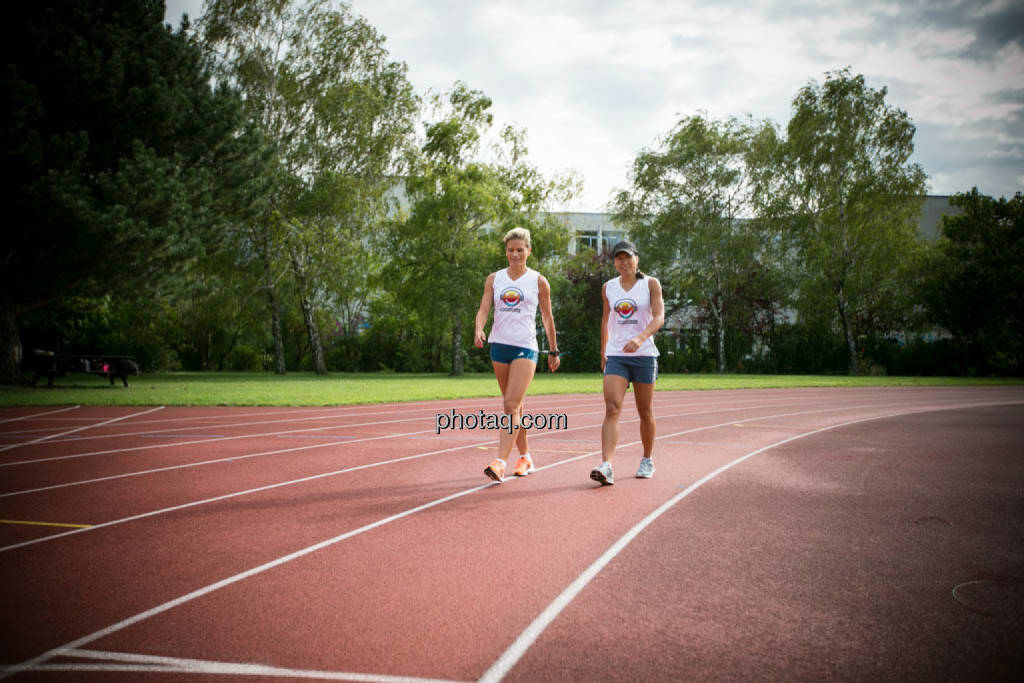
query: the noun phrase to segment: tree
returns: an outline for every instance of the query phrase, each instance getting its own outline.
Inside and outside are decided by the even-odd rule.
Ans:
[[[316,319],[338,277],[365,284],[368,275],[357,263],[355,272],[340,268],[341,255],[365,248],[368,228],[384,213],[383,195],[392,183],[400,150],[411,133],[417,100],[406,77],[406,65],[388,60],[383,38],[365,20],[352,14],[348,5],[327,0],[292,1],[270,0],[207,0],[201,23],[205,42],[220,55],[221,78],[243,90],[247,110],[276,149],[277,165],[267,213],[249,226],[251,238],[265,265],[264,281],[272,316],[278,316],[276,284],[281,264],[286,264],[293,277],[317,373],[327,372]],[[276,370],[285,371],[279,321],[274,323]]]
[[[0,382],[17,382],[21,352],[17,321],[20,315],[68,296],[143,296],[159,289],[180,267],[205,249],[216,249],[229,209],[248,202],[236,169],[244,167],[257,145],[246,131],[238,96],[227,88],[210,88],[210,69],[200,49],[188,38],[186,25],[175,31],[163,24],[164,5],[158,0],[98,0],[89,3],[58,0],[17,5],[5,23],[3,89],[6,100],[2,121],[4,193],[8,229],[0,265]]]
[[[613,257],[607,249],[599,253],[591,249],[583,249],[565,264],[565,277],[552,282],[552,299],[555,319],[558,325],[559,346],[562,353],[562,369],[567,372],[596,372],[601,370],[601,340],[600,317],[595,324],[595,312],[602,311],[602,288],[610,273],[614,273]]]
[[[484,277],[503,262],[500,238],[504,231],[516,226],[531,229],[535,262],[564,248],[566,239],[560,227],[543,213],[546,203],[558,192],[571,192],[571,182],[547,181],[526,162],[525,133],[507,125],[491,150],[493,161],[480,160],[484,138],[493,123],[490,97],[458,81],[449,93],[432,97],[433,121],[425,123],[425,138],[419,151],[413,154],[405,187],[410,204],[409,215],[393,222],[387,238],[388,263],[384,280],[433,332],[447,331],[450,341],[451,375],[463,374],[464,337],[480,300]]]
[[[830,292],[836,318],[846,344],[851,375],[859,372],[858,331],[873,332],[895,323],[900,313],[887,310],[904,283],[905,263],[914,261],[919,244],[915,223],[924,197],[926,176],[919,165],[910,163],[915,127],[906,113],[885,103],[887,89],[874,90],[866,85],[864,77],[845,70],[827,73],[823,85],[812,82],[800,90],[793,102],[793,113],[775,177],[794,217],[791,228],[796,233],[794,242],[809,287]]]
[[[924,284],[924,298],[931,320],[949,331],[963,351],[965,372],[1020,373],[1024,366],[1024,244],[1024,195],[1017,193],[1013,198],[996,200],[973,189],[969,192],[955,195],[949,203],[964,210],[962,215],[944,217],[941,236]]]
[[[760,241],[755,229],[758,224],[746,220],[744,213],[749,214],[751,188],[745,161],[754,127],[738,120],[714,121],[701,114],[681,119],[655,150],[643,150],[636,158],[631,173],[632,190],[618,192],[614,202],[614,220],[628,230],[643,254],[641,267],[658,275],[665,290],[668,316],[694,301],[710,311],[718,337],[718,370],[726,371],[726,309],[757,268]]]

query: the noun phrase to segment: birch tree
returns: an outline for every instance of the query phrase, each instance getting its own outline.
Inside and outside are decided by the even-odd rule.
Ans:
[[[370,274],[356,263],[356,269],[340,267],[339,254],[364,248],[367,232],[384,213],[383,195],[393,181],[402,146],[411,135],[417,99],[406,77],[406,65],[390,60],[381,35],[345,3],[326,0],[207,0],[201,24],[205,41],[220,56],[221,76],[244,92],[248,111],[275,146],[278,165],[267,214],[249,228],[266,265],[265,287],[272,316],[279,306],[275,286],[281,267],[287,267],[294,282],[317,374],[327,372],[316,318],[328,301],[329,290],[364,297]],[[274,322],[275,353],[278,372],[284,371],[279,322]]]
[[[681,119],[656,148],[640,151],[630,172],[631,188],[619,192],[615,198],[613,219],[635,239],[641,252],[641,268],[657,275],[665,288],[668,316],[692,303],[705,307],[711,315],[717,335],[718,371],[725,372],[726,309],[741,285],[745,284],[756,265],[759,243],[753,224],[743,219],[749,207],[750,185],[745,159],[753,125],[733,118],[719,122],[699,114]]]
[[[887,88],[870,89],[863,78],[846,69],[826,74],[825,83],[812,82],[800,90],[794,100],[781,163],[776,176],[793,215],[794,243],[804,272],[806,287],[829,292],[836,320],[846,346],[850,374],[859,372],[858,331],[869,332],[879,317],[891,321],[893,314],[878,315],[905,288],[904,263],[913,262],[918,245],[916,222],[926,190],[926,175],[919,165],[908,162],[913,150],[914,126],[907,113],[886,103]]]
[[[564,229],[546,215],[546,205],[554,197],[568,198],[576,189],[572,178],[547,180],[528,163],[525,132],[512,126],[502,127],[498,139],[489,144],[488,134],[493,124],[492,101],[484,93],[458,81],[448,93],[434,96],[427,117],[423,142],[410,161],[410,175],[405,186],[410,204],[409,215],[393,223],[388,235],[386,281],[400,299],[437,333],[443,330],[450,340],[450,374],[463,374],[464,338],[478,304],[486,275],[503,264],[502,234],[513,226],[531,229],[533,247],[532,264],[534,268],[545,256],[561,253],[567,241]]]

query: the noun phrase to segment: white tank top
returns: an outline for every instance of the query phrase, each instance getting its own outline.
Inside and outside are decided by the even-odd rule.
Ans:
[[[494,320],[488,340],[489,342],[506,344],[539,351],[536,329],[536,314],[539,298],[538,280],[539,272],[529,268],[517,279],[513,280],[508,276],[507,268],[495,272],[493,282]]]
[[[646,339],[637,351],[630,353],[622,350],[626,343],[646,328],[653,318],[650,299],[650,278],[646,277],[636,280],[632,289],[627,292],[621,285],[621,275],[607,282],[605,286],[605,295],[610,309],[607,323],[608,335],[607,345],[604,351],[604,356],[658,356],[659,354],[652,335]]]

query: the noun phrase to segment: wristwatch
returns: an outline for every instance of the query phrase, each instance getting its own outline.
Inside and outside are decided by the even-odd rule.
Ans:
[[[548,356],[559,357],[560,353],[558,350],[549,350],[548,352]]]

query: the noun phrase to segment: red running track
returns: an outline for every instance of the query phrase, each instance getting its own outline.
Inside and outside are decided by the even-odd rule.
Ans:
[[[495,485],[481,473],[496,451],[495,431],[434,431],[437,413],[497,413],[498,398],[334,408],[0,408],[0,617],[3,679],[45,681],[212,680],[520,680],[1015,680],[1024,664],[1024,387],[905,388],[657,392],[658,436],[654,479],[636,480],[639,430],[631,400],[623,413],[614,487],[598,487],[587,475],[598,460],[603,403],[599,395],[530,396],[525,412],[566,415],[566,428],[530,432],[537,473]]]

